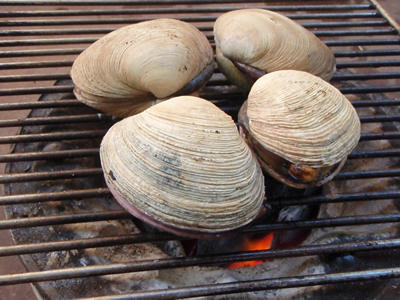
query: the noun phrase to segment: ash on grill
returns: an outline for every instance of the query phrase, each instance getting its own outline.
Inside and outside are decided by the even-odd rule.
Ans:
[[[44,298],[68,298],[185,286],[312,274],[351,270],[398,265],[400,257],[395,250],[383,255],[375,251],[357,255],[333,256],[297,257],[270,260],[262,264],[249,268],[229,269],[225,266],[209,267],[188,267],[74,279],[43,282],[35,284]],[[186,256],[181,242],[177,240],[165,242],[132,244],[108,247],[40,253],[21,256],[28,271],[35,271],[100,264],[132,262],[136,260],[157,259]],[[137,221],[132,218],[94,222],[35,227],[11,230],[16,244],[110,236],[138,233]],[[276,232],[274,245],[288,244],[300,234],[305,238],[304,244],[341,243],[348,241],[359,241],[377,238],[398,237],[398,226],[390,223],[340,227],[316,228],[311,231],[297,230]],[[379,201],[349,202],[322,204],[319,209],[307,207],[303,210],[293,206],[282,207],[275,200],[272,212],[281,222],[296,215],[303,219],[305,211],[307,217],[329,218],[336,217],[394,213],[398,211],[398,203],[392,199]],[[10,206],[6,206],[7,218],[31,217],[122,209],[111,196],[98,196],[84,200],[75,199]],[[257,298],[300,298],[312,295],[316,299],[331,295],[371,299],[386,291],[379,283],[359,283],[335,286],[331,285],[258,292],[229,296],[230,299]],[[100,175],[91,177],[6,184],[6,194],[41,193],[104,187],[104,178]],[[395,178],[369,179],[331,182],[322,189],[305,190],[304,195],[323,194],[335,198],[338,194],[347,193],[397,190],[399,186]],[[99,168],[98,155],[85,157],[29,162],[8,163],[7,173],[17,173],[91,168]],[[100,139],[28,143],[17,144],[13,149],[14,153],[99,147]],[[238,244],[243,235],[216,240],[198,240],[197,255],[232,252],[232,244]],[[391,168],[399,164],[399,159],[390,157],[382,159],[354,159],[347,162],[344,171],[354,171],[370,169]],[[85,114],[94,111],[82,106],[69,108],[39,109],[31,111],[30,117]],[[366,143],[360,142],[357,151],[391,149],[391,143],[385,139]],[[287,188],[271,180],[267,186],[267,193],[270,199],[283,197]],[[52,132],[53,127],[49,125],[39,126],[24,126],[20,134]],[[106,129],[115,121],[110,117],[101,123],[80,125],[80,129]],[[378,133],[384,130],[382,123],[363,123],[363,133]],[[358,110],[360,115],[381,114],[385,112],[378,108],[362,108]],[[41,101],[72,98],[69,94],[43,95]],[[63,131],[73,130],[75,125],[65,124]],[[212,299],[225,299],[227,296],[217,296]],[[395,128],[395,123],[384,123],[388,126]],[[391,280],[388,284],[395,285],[397,280]],[[227,109],[235,114],[235,109],[231,107]],[[355,289],[354,285],[364,287]],[[293,195],[291,188],[289,194]]]

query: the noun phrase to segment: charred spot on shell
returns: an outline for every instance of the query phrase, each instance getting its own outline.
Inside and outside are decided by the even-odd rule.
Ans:
[[[318,168],[294,164],[275,154],[269,151],[259,143],[247,131],[247,139],[263,170],[270,174],[274,178],[294,188],[304,188],[322,185],[334,177],[345,163],[346,159],[341,162],[334,165]]]
[[[320,170],[319,168],[315,168],[303,165],[293,164],[291,164],[288,170],[288,173],[297,180],[304,182],[312,182],[316,180],[319,176]]]
[[[109,175],[112,180],[116,180],[115,176],[114,175],[112,170],[110,170],[109,173]]]
[[[214,62],[211,60],[201,72],[182,88],[169,97],[174,97],[182,95],[186,95],[191,94],[196,91],[203,87],[211,77],[213,73],[214,69]]]

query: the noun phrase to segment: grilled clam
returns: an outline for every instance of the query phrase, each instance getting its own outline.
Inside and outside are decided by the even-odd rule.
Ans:
[[[326,80],[331,78],[335,69],[335,59],[330,49],[313,34],[297,23],[282,15],[267,10],[257,9],[245,9],[228,12],[218,17],[214,26],[214,34],[216,45],[216,57],[219,68],[231,82],[246,90],[250,89],[255,80],[263,75],[274,71],[291,69],[309,72]]]
[[[117,201],[133,215],[152,225],[179,235],[194,237],[217,236],[245,225],[252,221],[260,210],[264,196],[264,181],[261,169],[251,151],[241,137],[231,117],[210,102],[193,96],[183,96],[170,99],[157,104],[139,114],[127,118],[115,124],[106,134],[101,144],[100,156],[106,182]]]
[[[74,84],[74,93],[79,101],[99,110],[121,117],[129,116],[142,111],[159,100],[178,95],[189,94],[203,86],[213,73],[214,66],[212,49],[205,35],[192,25],[184,22],[172,19],[159,19],[135,24],[123,27],[106,35],[91,45],[76,58],[72,67],[71,74]]]
[[[293,187],[302,188],[321,185],[335,176],[344,164],[348,154],[354,149],[358,142],[360,135],[360,121],[355,110],[349,101],[334,87],[320,78],[305,72],[290,70],[282,70],[265,75],[256,81],[239,113],[239,123],[248,143],[257,155],[263,169],[275,178]]]

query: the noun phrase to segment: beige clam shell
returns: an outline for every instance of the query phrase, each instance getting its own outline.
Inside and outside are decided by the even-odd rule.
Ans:
[[[100,153],[102,165],[106,181],[117,200],[129,211],[136,216],[165,230],[185,236],[213,235],[235,229],[247,224],[255,218],[261,207],[264,196],[264,181],[261,169],[248,147],[240,136],[231,117],[210,102],[193,96],[181,96],[164,101],[134,116],[129,117],[115,124],[106,134],[101,144]]]
[[[71,74],[75,87],[74,92],[78,100],[97,109],[122,117],[132,115],[141,111],[152,105],[154,100],[168,97],[181,89],[209,65],[213,63],[213,54],[212,49],[205,35],[192,25],[184,22],[172,19],[157,19],[122,27],[104,36],[90,46],[77,57],[72,67]]]
[[[322,78],[328,80],[332,77],[335,70],[335,59],[330,49],[312,33],[297,23],[284,16],[277,13],[261,9],[246,9],[228,12],[218,17],[214,26],[214,33],[216,45],[223,55],[231,60],[255,67],[267,73],[279,70],[286,70],[288,69],[306,71]]]
[[[295,164],[300,164],[315,167],[331,166],[343,160],[356,146],[360,137],[360,120],[353,106],[339,90],[320,78],[302,71],[284,70],[264,75],[255,82],[248,96],[247,113],[249,120],[249,131],[264,147],[273,153]]]

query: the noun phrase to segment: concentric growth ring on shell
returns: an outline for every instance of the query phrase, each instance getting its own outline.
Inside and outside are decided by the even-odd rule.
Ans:
[[[107,184],[117,200],[135,216],[160,228],[181,235],[198,237],[213,236],[234,230],[249,223],[257,216],[264,198],[264,181],[261,170],[251,151],[240,136],[234,123],[230,116],[226,114],[209,101],[190,96],[180,96],[160,103],[135,116],[129,117],[115,124],[108,132],[102,141],[100,152],[102,165]]]
[[[121,117],[132,115],[141,111],[156,103],[156,100],[184,94],[189,94],[203,86],[211,76],[214,70],[213,51],[205,35],[191,24],[172,19],[157,19],[122,27],[104,36],[84,50],[76,59],[72,67],[71,74],[75,87],[74,92],[78,100],[88,105],[105,112]]]
[[[305,71],[327,80],[331,78],[335,70],[335,57],[329,48],[312,33],[297,23],[282,15],[271,11],[260,9],[244,9],[228,12],[218,17],[214,26],[214,33],[216,45],[216,57],[219,68],[231,82],[246,90],[250,89],[255,80],[267,73],[282,70],[296,70]]]
[[[256,81],[248,95],[248,99],[241,109],[239,116],[239,122],[247,135],[247,139],[257,153],[265,170],[278,179],[292,186],[301,188],[311,185],[320,185],[333,177],[342,167],[347,156],[356,146],[360,137],[360,121],[354,108],[344,95],[337,89],[322,79],[306,72],[289,70],[275,72],[265,75]]]

